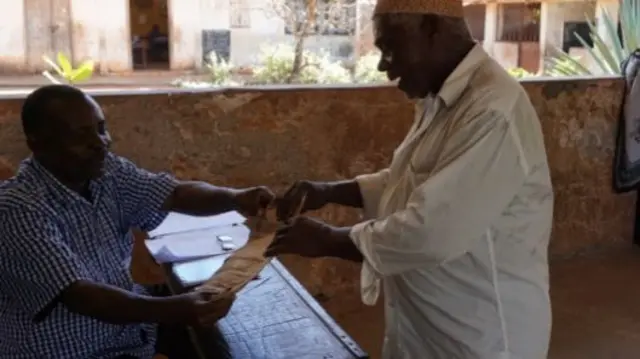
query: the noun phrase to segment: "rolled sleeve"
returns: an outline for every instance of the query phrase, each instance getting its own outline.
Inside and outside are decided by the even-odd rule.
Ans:
[[[366,264],[379,276],[389,276],[416,268],[426,268],[443,264],[462,255],[470,250],[505,209],[524,183],[528,170],[517,136],[512,130],[508,121],[494,114],[487,113],[465,129],[459,130],[450,141],[442,157],[442,164],[411,191],[406,207],[384,218],[358,224],[352,228],[351,237],[364,256]]]
[[[147,232],[156,228],[166,217],[169,213],[162,210],[162,206],[175,189],[178,183],[174,177],[166,173],[153,173],[138,167],[132,162],[121,157],[116,157],[114,160],[117,174],[118,190],[120,194],[123,208],[124,216],[130,227],[134,227]]]
[[[381,197],[388,181],[389,173],[389,169],[384,169],[380,171],[372,174],[361,175],[355,178],[359,186],[363,202],[363,214],[366,219],[376,218]]]
[[[44,216],[32,212],[20,211],[5,211],[0,214],[0,237],[3,241],[0,251],[0,286],[4,293],[11,293],[18,305],[31,316],[35,317],[56,301],[64,290],[72,284],[80,280],[91,280],[90,275],[82,262],[65,243],[63,238],[57,227]]]

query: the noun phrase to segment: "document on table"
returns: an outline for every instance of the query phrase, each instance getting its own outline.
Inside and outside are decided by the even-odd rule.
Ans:
[[[201,229],[230,226],[231,225],[245,223],[247,219],[235,210],[218,215],[212,216],[193,216],[172,212],[167,217],[158,227],[149,233],[149,238],[157,238],[172,234]]]
[[[151,238],[145,241],[146,246],[151,254],[158,263],[172,263],[225,254],[235,249],[243,247],[249,239],[251,231],[244,223],[247,219],[237,212],[228,212],[217,216],[203,217],[189,216],[175,213],[171,213],[157,229],[149,233]]]

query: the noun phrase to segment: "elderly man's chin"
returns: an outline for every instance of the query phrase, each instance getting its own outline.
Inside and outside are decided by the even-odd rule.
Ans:
[[[397,88],[406,94],[405,95],[410,99],[419,99],[427,97],[429,93],[420,86],[419,86],[414,82],[409,80],[405,80],[401,78],[392,82],[396,84]]]

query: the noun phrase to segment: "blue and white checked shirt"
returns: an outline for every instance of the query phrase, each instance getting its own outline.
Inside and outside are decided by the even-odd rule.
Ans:
[[[159,210],[176,185],[176,181],[168,174],[154,174],[141,169],[125,159],[110,154],[105,164],[105,175],[90,184],[91,202],[59,183],[54,177],[33,159],[27,159],[21,165],[17,175],[0,186],[0,359],[109,359],[125,353],[141,359],[153,358],[156,335],[155,324],[113,325],[72,313],[59,302],[42,322],[34,322],[34,317],[53,302],[68,285],[82,279],[113,285],[131,291],[144,293],[144,289],[132,281],[129,268],[133,245],[132,227],[146,231],[153,230],[167,215]]]

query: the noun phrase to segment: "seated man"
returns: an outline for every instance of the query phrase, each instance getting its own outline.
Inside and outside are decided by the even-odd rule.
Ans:
[[[149,172],[109,152],[110,138],[101,109],[93,99],[76,88],[62,85],[41,87],[26,98],[22,110],[22,121],[27,143],[34,154],[21,164],[16,176],[0,185],[0,345],[0,358],[50,358],[99,359],[124,358],[151,359],[156,352],[156,323],[167,337],[157,340],[164,348],[160,351],[171,358],[189,358],[192,352],[184,335],[175,339],[171,328],[210,324],[226,314],[231,304],[212,301],[201,291],[175,296],[152,297],[142,286],[133,283],[129,269],[134,239],[130,228],[149,231],[160,225],[169,210],[194,215],[212,215],[235,209],[252,216],[273,201],[273,194],[266,188],[233,189],[217,187],[201,182],[181,182],[168,175]]]

